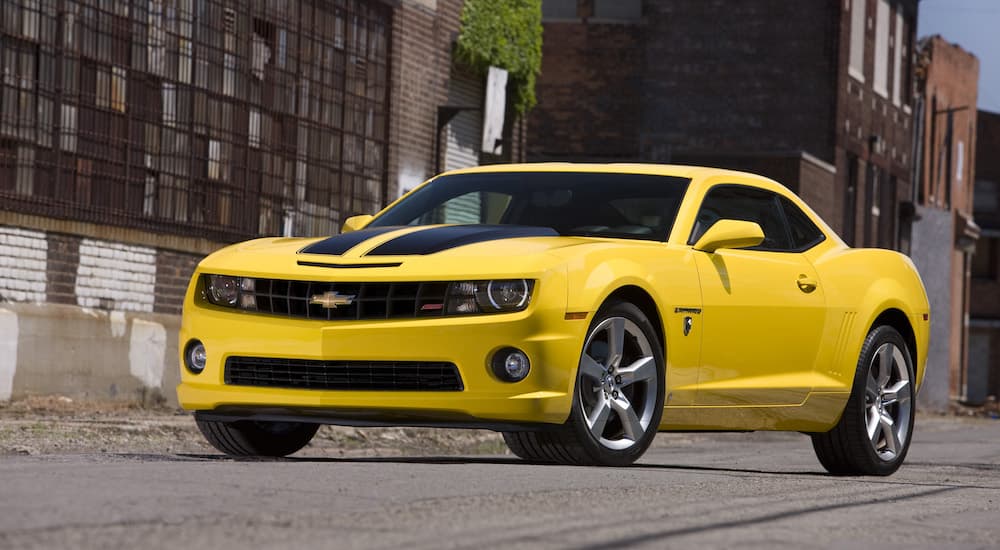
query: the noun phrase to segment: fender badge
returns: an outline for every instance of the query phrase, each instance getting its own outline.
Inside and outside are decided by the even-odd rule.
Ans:
[[[686,337],[689,334],[692,328],[693,324],[693,319],[689,316],[685,316],[684,321],[683,332]]]
[[[319,305],[327,309],[334,309],[340,306],[348,306],[352,304],[356,296],[354,295],[343,295],[333,291],[328,291],[322,294],[314,295],[311,297],[310,304]]]

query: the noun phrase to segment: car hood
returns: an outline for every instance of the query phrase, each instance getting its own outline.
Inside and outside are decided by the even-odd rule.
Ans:
[[[522,226],[454,225],[372,228],[325,238],[273,238],[259,239],[227,247],[207,257],[200,265],[200,271],[259,277],[301,277],[305,279],[325,279],[331,277],[347,280],[379,278],[390,280],[438,278],[443,279],[513,276],[521,277],[540,272],[566,261],[566,255],[551,252],[582,245],[622,240],[560,236],[551,228]]]

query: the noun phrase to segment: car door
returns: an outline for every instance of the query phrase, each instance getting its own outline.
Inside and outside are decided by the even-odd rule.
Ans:
[[[813,266],[801,253],[804,243],[789,227],[786,206],[792,202],[775,193],[754,187],[735,185],[718,185],[709,190],[700,208],[690,242],[694,242],[717,219],[735,219],[759,223],[764,233],[764,240],[759,246],[743,249],[720,249],[712,253],[695,251],[702,292],[702,353],[695,401],[697,405],[789,405],[803,402],[809,391],[825,321],[825,303],[822,285]]]

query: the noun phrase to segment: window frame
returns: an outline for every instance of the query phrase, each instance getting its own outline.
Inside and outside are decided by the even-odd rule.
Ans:
[[[791,237],[792,242],[794,245],[794,233],[792,230],[792,221],[787,208],[793,208],[802,215],[802,216],[815,231],[818,237],[792,250],[794,252],[805,252],[824,242],[827,238],[826,233],[812,219],[807,213],[788,197],[780,194],[775,194],[778,196],[784,218],[786,222],[786,227]]]
[[[750,190],[771,195],[771,200],[773,201],[784,230],[790,248],[762,248],[761,245],[736,249],[745,251],[758,252],[785,253],[803,253],[813,248],[826,240],[827,236],[820,226],[815,223],[809,215],[790,198],[783,194],[772,190],[750,184],[730,183],[720,183],[710,186],[701,199],[695,218],[701,211],[712,192],[722,189],[737,188]],[[820,235],[819,239],[809,242],[802,246],[796,247],[785,202],[789,205],[793,206],[810,222]],[[697,241],[694,235],[696,222],[692,225],[686,245],[693,246]],[[734,219],[722,217],[710,224],[697,238],[701,238],[717,221],[724,219]],[[759,225],[760,221],[753,221]]]
[[[866,47],[867,13],[867,0],[849,0],[851,13],[850,31],[849,40],[848,73],[861,83],[865,82],[864,70]]]
[[[889,100],[889,83],[891,76],[889,72],[889,65],[891,53],[890,42],[890,21],[892,17],[892,9],[888,0],[876,0],[876,15],[874,27],[875,34],[872,90],[883,99]]]

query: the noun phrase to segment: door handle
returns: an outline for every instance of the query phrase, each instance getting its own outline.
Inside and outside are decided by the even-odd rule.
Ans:
[[[811,293],[817,288],[818,284],[816,280],[801,274],[797,280],[797,284],[800,290],[805,293]]]

